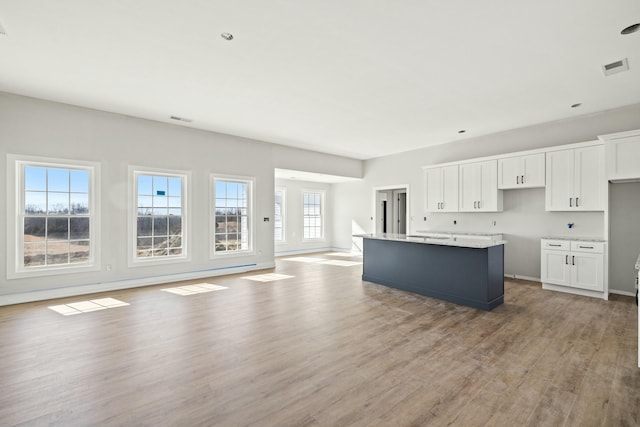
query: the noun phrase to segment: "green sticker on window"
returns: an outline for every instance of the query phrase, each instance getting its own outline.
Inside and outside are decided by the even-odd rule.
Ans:
[[[165,191],[157,190],[156,195],[161,196],[167,195],[164,193],[166,193]]]

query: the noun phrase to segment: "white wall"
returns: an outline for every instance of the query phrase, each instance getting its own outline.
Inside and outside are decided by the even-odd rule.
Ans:
[[[323,183],[281,179],[276,179],[275,183],[276,187],[285,189],[286,193],[285,208],[285,242],[275,242],[275,252],[276,256],[280,256],[292,254],[330,250],[332,245],[332,235],[331,230],[333,226],[332,215],[332,185]],[[325,193],[324,202],[324,234],[323,239],[303,240],[303,191],[313,191],[319,191]]]
[[[29,98],[0,92],[0,157],[3,171],[0,175],[0,298],[0,304],[66,294],[66,290],[42,293],[38,291],[75,287],[71,294],[170,280],[180,273],[209,274],[206,270],[219,269],[232,273],[227,267],[250,264],[260,267],[272,266],[274,257],[273,222],[262,222],[263,217],[273,217],[274,165],[288,165],[295,159],[296,169],[348,176],[360,176],[362,169],[361,161],[296,149],[220,134]],[[5,168],[7,154],[28,155],[101,162],[101,271],[21,279],[7,280],[7,247],[6,243],[7,221],[7,189]],[[191,194],[192,231],[191,250],[192,258],[190,262],[167,265],[128,267],[127,246],[129,240],[127,235],[128,165],[192,171]],[[255,199],[255,255],[211,260],[209,254],[209,173],[250,176],[256,178]],[[111,271],[106,271],[107,264],[112,266]]]
[[[350,235],[360,232],[373,232],[373,188],[404,183],[410,184],[410,210],[412,218],[409,229],[411,233],[420,230],[495,232],[502,233],[509,242],[505,249],[505,273],[534,278],[540,278],[540,238],[549,235],[563,235],[604,237],[604,214],[599,212],[544,212],[544,189],[510,190],[504,192],[504,213],[484,213],[424,214],[424,208],[422,166],[539,148],[596,140],[598,135],[640,128],[640,104],[626,108],[489,135],[366,161],[364,179],[360,181],[335,184],[333,189],[334,203],[334,229],[333,246],[357,249],[361,244],[358,239],[353,239]],[[565,226],[569,222],[575,223],[575,227],[570,230]],[[496,227],[491,225],[495,219]]]

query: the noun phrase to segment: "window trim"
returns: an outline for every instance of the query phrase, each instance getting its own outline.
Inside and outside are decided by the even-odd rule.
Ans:
[[[210,259],[220,259],[224,258],[252,256],[256,255],[255,235],[256,223],[255,207],[256,187],[256,178],[249,176],[232,175],[211,173],[209,181],[209,238],[208,242]],[[249,183],[248,211],[249,231],[248,241],[249,243],[249,249],[245,250],[229,252],[219,252],[215,251],[215,219],[215,199],[216,201],[215,186],[216,180],[241,181]]]
[[[100,199],[100,192],[101,186],[100,179],[101,171],[99,162],[36,156],[7,154],[7,237],[6,241],[7,249],[7,279],[15,279],[79,273],[100,270],[101,266],[100,250],[101,246],[100,225],[101,214]],[[24,202],[24,186],[23,171],[26,166],[30,166],[69,169],[83,169],[89,173],[89,213],[90,223],[89,246],[90,254],[88,262],[79,264],[63,264],[25,268],[24,263],[24,236],[19,221],[23,214],[21,210]]]
[[[275,208],[275,193],[279,191],[282,193],[281,200],[281,208],[282,230],[282,240],[275,240],[275,231],[274,234],[274,242],[279,245],[287,243],[286,232],[287,228],[286,223],[286,217],[287,189],[284,187],[275,187],[274,192],[274,210]],[[275,210],[274,212],[274,231],[275,229]]]
[[[162,264],[169,264],[191,262],[190,240],[191,242],[191,211],[190,207],[191,193],[191,181],[192,171],[148,167],[144,166],[129,165],[129,172],[128,177],[129,185],[127,233],[128,249],[128,267],[137,267]],[[183,232],[182,241],[183,252],[180,256],[175,256],[140,258],[136,257],[137,249],[137,209],[138,205],[137,192],[137,177],[140,175],[151,175],[183,178],[181,195],[182,201],[183,220],[182,227]]]
[[[325,190],[315,189],[302,189],[301,192],[302,218],[302,242],[315,242],[326,241],[325,233],[326,225],[325,207],[326,201],[326,194]],[[321,207],[320,211],[321,223],[321,236],[314,238],[304,238],[304,197],[305,193],[319,193],[321,197],[320,201]]]

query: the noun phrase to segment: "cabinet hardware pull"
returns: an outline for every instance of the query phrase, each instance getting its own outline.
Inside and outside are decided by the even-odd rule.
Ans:
[[[559,244],[549,244],[549,246],[556,247],[561,247],[561,245]]]
[[[570,207],[572,207],[572,198],[570,198]]]
[[[478,202],[474,201],[474,209],[478,208],[477,207],[477,203]]]
[[[594,249],[594,247],[592,246],[584,246],[580,245],[579,248],[588,249]]]
[[[575,256],[572,256],[572,265],[575,265]]]
[[[576,207],[580,206],[579,205],[578,202],[579,198],[577,196],[575,200]]]
[[[521,184],[524,184],[524,175],[522,175],[521,178]]]
[[[565,264],[568,265],[568,255],[565,255]]]
[[[444,202],[441,202],[441,209],[444,209]]]
[[[480,203],[482,202],[478,201],[478,209],[480,209],[481,205],[480,207]]]
[[[519,180],[519,176],[515,177],[517,178],[517,184],[520,184]]]

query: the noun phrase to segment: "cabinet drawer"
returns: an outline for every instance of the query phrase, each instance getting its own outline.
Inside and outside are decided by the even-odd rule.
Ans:
[[[563,250],[567,251],[571,249],[571,241],[565,240],[542,240],[542,249],[555,250]]]
[[[604,253],[604,243],[600,242],[593,242],[575,241],[571,241],[571,251],[575,252],[598,253]]]

